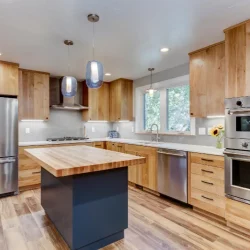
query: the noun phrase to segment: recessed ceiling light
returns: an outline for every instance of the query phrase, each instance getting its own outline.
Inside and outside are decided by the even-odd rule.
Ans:
[[[163,48],[159,51],[164,52],[168,52],[169,50],[169,48]]]
[[[0,53],[0,57],[2,54],[3,53]]]
[[[105,73],[105,76],[111,76],[111,73]]]

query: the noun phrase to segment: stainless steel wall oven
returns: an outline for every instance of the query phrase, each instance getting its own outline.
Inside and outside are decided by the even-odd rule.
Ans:
[[[226,150],[224,151],[225,159],[225,192],[227,197],[244,202],[250,204],[250,97],[242,97],[240,98],[231,98],[225,100],[225,108],[226,106],[225,115],[225,144]]]

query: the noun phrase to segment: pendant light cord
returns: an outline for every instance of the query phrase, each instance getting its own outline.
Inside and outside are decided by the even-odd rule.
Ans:
[[[69,48],[69,44],[68,46],[68,75],[70,72],[70,57]]]
[[[92,55],[94,61],[95,55],[94,51],[95,47],[95,32],[94,21],[93,24],[93,31],[92,44]]]
[[[151,83],[150,88],[152,88],[152,70],[151,73]]]

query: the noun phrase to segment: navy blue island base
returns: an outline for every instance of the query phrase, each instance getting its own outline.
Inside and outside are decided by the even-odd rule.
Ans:
[[[56,228],[70,248],[74,250],[96,250],[124,238],[124,231],[128,226],[128,167],[124,167],[115,169],[76,175],[61,177],[56,177],[43,168],[41,171],[41,203],[47,215],[54,224]]]

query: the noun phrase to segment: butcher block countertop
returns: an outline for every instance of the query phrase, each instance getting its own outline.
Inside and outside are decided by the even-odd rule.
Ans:
[[[73,175],[93,172],[106,170],[145,163],[146,159],[143,157],[136,156],[97,148],[85,146],[67,146],[63,147],[41,148],[25,149],[25,154],[39,164],[45,169],[56,177],[60,177]]]

